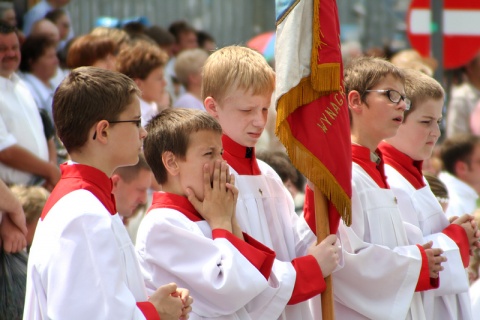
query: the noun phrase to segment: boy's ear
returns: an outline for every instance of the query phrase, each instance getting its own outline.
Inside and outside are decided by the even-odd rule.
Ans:
[[[138,78],[134,78],[136,79],[133,79],[136,84],[140,90],[141,92],[143,89],[143,80]]]
[[[361,95],[358,91],[354,90],[353,90],[349,92],[347,97],[348,101],[348,105],[352,112],[355,113],[360,113],[362,109],[362,105],[363,103]]]
[[[463,180],[465,176],[468,172],[468,168],[469,164],[464,161],[459,160],[455,162],[454,169],[455,174],[459,179]]]
[[[98,141],[102,143],[106,143],[107,142],[108,132],[107,132],[110,125],[108,121],[106,120],[101,120],[96,124],[94,128],[93,139]]]
[[[162,162],[167,171],[170,175],[174,176],[178,175],[179,171],[179,168],[176,157],[172,152],[168,151],[167,151],[162,154]]]
[[[112,192],[114,192],[116,190],[118,183],[120,179],[120,176],[117,174],[113,174],[111,178],[112,182]]]
[[[208,113],[215,118],[218,119],[218,109],[217,111],[218,106],[214,98],[210,96],[209,96],[205,98],[204,103],[205,108]]]

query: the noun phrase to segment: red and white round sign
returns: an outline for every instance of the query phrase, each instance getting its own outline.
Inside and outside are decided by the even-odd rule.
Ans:
[[[472,59],[480,49],[480,0],[444,0],[443,25],[444,68],[449,69],[456,68],[464,65]],[[412,0],[407,13],[407,33],[411,46],[424,56],[431,56],[430,41],[431,29],[432,31],[431,19],[430,0]]]

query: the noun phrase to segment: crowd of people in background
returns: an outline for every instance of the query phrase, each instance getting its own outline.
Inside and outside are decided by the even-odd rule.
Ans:
[[[212,90],[205,95],[204,65],[212,66],[212,54],[218,50],[214,37],[205,30],[197,30],[185,21],[175,21],[168,26],[146,25],[141,22],[130,22],[119,28],[95,27],[87,34],[76,34],[72,27],[72,17],[67,10],[68,0],[42,0],[28,10],[18,26],[12,2],[0,1],[0,210],[0,244],[7,254],[30,249],[38,222],[50,193],[61,179],[60,164],[72,160],[67,147],[57,134],[58,126],[53,109],[55,92],[72,70],[82,67],[95,67],[122,74],[138,87],[141,118],[124,120],[153,132],[161,130],[179,141],[195,139],[200,146],[204,139],[211,139],[212,144],[223,143],[228,160],[240,190],[227,186],[223,192],[230,192],[232,198],[223,200],[230,206],[234,199],[244,203],[248,216],[251,204],[247,198],[242,198],[242,170],[247,170],[242,163],[236,166],[234,150],[240,144],[248,150],[254,148],[253,161],[262,160],[260,169],[252,165],[256,174],[269,175],[272,167],[281,180],[298,218],[303,219],[304,205],[310,195],[306,179],[292,164],[282,145],[274,135],[275,109],[271,106],[272,82],[257,85],[267,92],[261,102],[268,101],[263,134],[251,144],[231,141],[220,135],[235,127],[235,120],[221,112],[225,92]],[[423,246],[421,252],[434,252],[437,257],[444,256],[429,243],[431,233],[449,234],[447,222],[463,226],[469,239],[475,238],[476,225],[480,219],[480,53],[462,68],[451,90],[444,92],[445,85],[432,82],[416,83],[423,77],[432,78],[436,67],[435,60],[422,57],[412,48],[394,52],[377,49],[363,50],[356,42],[342,45],[343,64],[362,63],[362,57],[369,57],[389,70],[378,83],[391,78],[386,95],[393,104],[404,104],[398,136],[373,131],[365,137],[368,125],[356,110],[355,101],[349,101],[353,113],[352,132],[353,149],[360,153],[357,144],[374,141],[370,149],[384,153],[386,168],[379,181],[380,188],[391,188],[395,196],[395,210],[404,210],[417,211],[421,219],[412,218],[422,233],[414,243]],[[163,181],[158,180],[158,168],[152,168],[148,155],[140,155],[138,165],[116,169],[111,176],[117,211],[133,243],[140,238],[139,250],[144,253],[141,267],[154,273],[147,286],[150,294],[165,283],[183,280],[181,272],[170,272],[166,266],[157,261],[145,245],[151,235],[143,221],[150,205],[180,199],[155,199],[154,192],[164,190],[175,192],[183,182],[176,180],[175,170],[164,163],[166,172]],[[480,314],[480,251],[474,245],[466,249],[471,258],[465,262],[465,252],[461,252],[460,271],[454,268],[456,278],[466,267],[470,292],[460,289],[437,310],[426,310],[427,319],[435,319],[441,313],[453,312],[467,319],[472,315],[463,308],[472,306],[473,314]],[[279,233],[260,242],[270,244],[285,236],[266,222],[259,222],[259,231],[247,222],[233,216],[228,223],[231,233],[249,245],[248,250],[267,256],[264,263],[275,265],[269,249],[256,242],[266,231]],[[259,285],[257,294],[269,286],[267,273],[258,271],[258,265],[248,263],[249,255],[240,250],[244,256],[233,254],[232,261],[248,267],[241,270],[231,269]],[[175,126],[182,130],[178,119],[196,120],[207,134],[203,136],[177,137],[171,132]],[[200,242],[208,252],[216,252],[211,244],[205,241],[203,231],[193,231],[190,221],[150,221],[154,228],[161,228],[163,223],[172,223],[192,232],[188,236]],[[411,315],[415,315],[415,302],[428,301],[433,305],[437,303],[433,295],[415,293],[417,284],[412,282],[408,309]],[[229,185],[227,164],[211,162],[221,184]],[[228,313],[247,318],[249,307],[237,301]],[[306,255],[307,248],[295,256],[286,239],[283,253],[288,261]],[[328,275],[336,266],[318,263],[314,276]],[[405,171],[415,176],[409,181],[413,188],[403,203],[401,197],[411,186],[400,178]],[[411,148],[420,139],[426,139],[431,149],[420,151]],[[248,89],[225,75],[231,90]],[[164,146],[173,156],[187,159],[187,150],[173,151]],[[306,301],[290,282],[295,303]],[[397,167],[400,155],[417,167]],[[290,273],[278,267],[271,272],[279,277],[290,277]],[[277,299],[278,291],[273,290],[257,301]],[[210,114],[220,122],[219,126],[210,123],[199,113]],[[202,312],[212,307],[200,298],[198,304]],[[171,261],[175,261],[176,253],[159,245],[156,249],[171,253]],[[206,71],[210,82],[221,71]],[[440,208],[445,216],[436,220],[434,210]],[[185,316],[192,308],[185,302],[181,316]],[[160,121],[171,121],[171,128],[161,128]],[[360,110],[366,96],[359,96],[356,102]],[[150,146],[146,148],[160,158],[164,155]],[[426,192],[414,193],[425,187],[429,190],[424,204],[422,198]],[[109,99],[105,90],[105,100],[100,92],[98,104],[102,104]],[[194,109],[192,113],[173,113],[177,109]],[[217,217],[210,217],[209,226],[213,231]],[[427,225],[441,220],[435,232]],[[435,90],[415,91],[422,84]],[[281,304],[291,304],[290,297],[281,297]],[[203,275],[194,273],[191,280],[194,284]],[[249,293],[239,290],[241,298],[250,299]],[[198,295],[205,287],[199,286],[191,289]],[[171,234],[166,233],[154,241],[161,242]],[[300,307],[292,310],[290,314],[303,314]],[[363,188],[361,179],[354,182],[354,187]],[[315,287],[309,297],[317,295],[321,290]],[[232,280],[232,288],[238,289],[242,285]],[[398,245],[413,244],[413,237]],[[346,314],[357,315],[356,311],[342,309]],[[320,262],[320,253],[309,252]],[[432,289],[436,285],[428,284],[422,290]],[[425,206],[408,203],[412,199]],[[392,98],[391,90],[401,94]],[[184,292],[179,289],[178,293],[188,300]],[[220,62],[225,56],[213,56]],[[435,195],[435,204],[431,203],[431,194]],[[347,266],[337,277],[349,271]],[[399,221],[410,219],[399,215]],[[203,209],[194,207],[203,216]],[[436,264],[447,265],[443,259]],[[182,194],[190,200],[192,194]],[[262,196],[265,189],[257,188]],[[241,233],[247,227],[249,234]],[[231,240],[234,247],[241,246]],[[305,239],[310,239],[302,229]],[[193,263],[185,259],[185,265]]]

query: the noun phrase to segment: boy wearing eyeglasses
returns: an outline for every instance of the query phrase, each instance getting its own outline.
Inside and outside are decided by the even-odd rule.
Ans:
[[[58,135],[73,160],[61,166],[62,176],[46,203],[36,230],[29,258],[24,319],[171,319],[186,318],[191,310],[188,290],[178,289],[173,283],[160,287],[147,298],[144,282],[131,240],[116,210],[111,178],[115,168],[137,164],[146,132],[140,125],[139,89],[131,79],[119,73],[93,67],[82,67],[72,71],[57,89],[54,97],[53,112]]]
[[[352,226],[348,227],[341,223],[338,231],[338,235],[343,245],[345,262],[344,267],[333,274],[336,318],[344,319],[425,319],[421,296],[418,292],[438,287],[438,272],[444,268],[440,264],[445,260],[440,249],[434,249],[431,242],[421,245],[411,245],[407,236],[409,231],[402,221],[396,198],[388,186],[384,172],[383,158],[377,147],[382,140],[394,136],[403,121],[404,113],[410,106],[410,101],[405,95],[403,72],[387,61],[378,58],[364,57],[352,61],[345,69],[345,88],[351,119],[352,159]],[[307,193],[307,208],[312,208],[312,191]],[[306,214],[309,218],[315,215]]]

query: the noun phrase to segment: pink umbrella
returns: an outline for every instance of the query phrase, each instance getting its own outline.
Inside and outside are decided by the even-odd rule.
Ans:
[[[251,39],[246,43],[247,47],[254,49],[261,53],[265,57],[267,61],[273,60],[274,56],[276,35],[275,31],[270,31],[263,33],[256,36]]]

